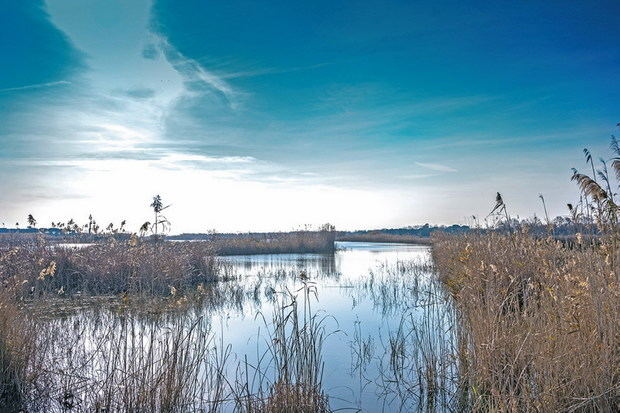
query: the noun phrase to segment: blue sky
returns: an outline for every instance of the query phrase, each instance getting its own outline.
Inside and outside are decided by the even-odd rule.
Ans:
[[[175,232],[215,229],[222,231],[288,229],[330,221],[340,228],[387,227],[429,223],[465,223],[469,215],[487,215],[497,190],[502,192],[512,212],[521,216],[542,215],[538,194],[543,192],[553,214],[565,214],[565,203],[575,201],[577,193],[570,181],[570,166],[583,167],[582,147],[606,157],[608,140],[620,118],[620,48],[617,41],[620,4],[616,1],[495,1],[316,1],[310,2],[262,1],[34,0],[4,2],[0,23],[0,221],[12,224],[31,212],[43,223],[72,218],[83,220],[91,213],[103,223],[127,219],[133,230],[149,217],[149,198],[158,192],[173,205],[168,214]]]

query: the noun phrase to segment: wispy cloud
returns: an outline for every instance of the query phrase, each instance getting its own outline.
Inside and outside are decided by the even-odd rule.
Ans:
[[[0,89],[0,93],[25,90],[36,89],[51,87],[63,85],[68,85],[72,83],[68,81],[63,80],[61,81],[50,82],[35,84],[27,85],[16,87]]]
[[[446,165],[434,163],[429,163],[415,162],[418,166],[435,171],[442,172],[457,172],[457,169],[451,167]]]
[[[236,108],[238,104],[237,98],[239,93],[235,90],[221,77],[203,68],[198,61],[188,58],[182,54],[165,39],[161,38],[159,45],[166,59],[178,73],[184,77],[187,86],[194,90],[200,89],[200,86],[206,86],[218,93],[224,98],[231,108]]]
[[[405,175],[401,175],[400,178],[408,180],[422,179],[432,177],[437,175],[435,174],[409,174]]]
[[[265,75],[277,74],[281,74],[313,69],[322,67],[328,65],[328,63],[320,63],[312,65],[284,68],[270,68],[250,70],[225,73],[220,76],[223,79],[227,79],[249,77],[253,77]]]

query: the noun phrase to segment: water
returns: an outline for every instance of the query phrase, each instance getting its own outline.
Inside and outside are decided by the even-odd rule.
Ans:
[[[441,360],[450,355],[454,346],[453,313],[449,300],[435,281],[429,247],[416,245],[340,242],[334,255],[312,254],[282,254],[220,257],[227,281],[218,283],[209,294],[213,299],[202,305],[188,304],[179,299],[179,310],[158,315],[146,314],[130,324],[134,335],[155,337],[162,343],[179,318],[198,320],[207,333],[199,338],[207,343],[209,351],[226,354],[222,369],[229,382],[247,379],[240,370],[255,378],[258,370],[263,380],[253,382],[253,391],[275,380],[275,372],[269,350],[274,329],[273,313],[294,296],[301,303],[308,302],[325,335],[320,353],[322,365],[321,384],[323,392],[328,396],[331,409],[372,412],[381,411],[410,411],[431,406],[439,410],[450,404],[456,367]],[[129,330],[126,324],[127,316],[114,305],[98,305],[84,305],[78,310],[66,314],[49,316],[47,322],[54,324],[53,331],[66,331],[47,340],[57,343],[53,361],[59,370],[73,368],[74,363],[66,358],[96,360],[100,368],[87,367],[80,375],[103,374],[106,356],[97,343],[119,335],[119,328]],[[429,394],[429,379],[444,390]],[[224,411],[235,410],[231,401],[221,406]],[[202,366],[200,374],[208,374],[208,369]],[[101,354],[94,357],[88,355],[97,351]]]

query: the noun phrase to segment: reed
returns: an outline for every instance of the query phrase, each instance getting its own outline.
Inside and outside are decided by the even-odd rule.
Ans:
[[[312,296],[316,294],[316,289],[312,284],[305,282],[297,292],[292,292],[287,289],[276,297],[276,306],[270,323],[263,317],[267,332],[265,339],[265,351],[259,359],[259,364],[255,366],[248,364],[247,359],[239,372],[236,394],[237,406],[240,411],[278,413],[294,412],[307,413],[321,413],[330,411],[329,400],[322,388],[323,365],[322,354],[325,340],[335,332],[328,332],[325,325],[328,317],[312,311]]]
[[[201,283],[207,283],[218,279],[217,267],[212,246],[204,243],[149,241],[134,237],[123,242],[110,238],[104,242],[79,248],[65,247],[49,243],[44,237],[16,244],[4,244],[0,249],[0,276],[3,284],[14,286],[12,292],[19,298],[33,298],[48,296],[138,294],[167,295],[190,288],[194,288]]]
[[[298,231],[275,233],[220,234],[187,234],[169,237],[170,239],[187,240],[199,240],[209,242],[217,255],[239,255],[262,254],[299,253],[334,253],[334,244],[336,232],[329,226],[328,229],[317,231]]]
[[[157,411],[178,412],[199,411],[208,412],[229,411],[274,413],[279,412],[330,412],[328,399],[322,389],[322,348],[327,335],[324,319],[312,311],[311,302],[312,287],[306,286],[299,291],[277,293],[271,319],[264,318],[267,333],[264,337],[264,352],[257,365],[248,363],[247,358],[235,364],[229,345],[217,340],[207,317],[200,311],[145,313],[132,308],[93,308],[64,317],[47,317],[36,314],[2,312],[0,327],[0,380],[3,411],[61,412],[70,411]],[[15,309],[14,296],[6,296],[7,308]],[[24,339],[17,343],[16,336]]]
[[[11,295],[5,291],[0,291],[0,406],[7,411],[20,411],[24,406],[23,390],[28,380],[26,369],[28,359],[33,350],[30,338],[32,330],[24,326],[24,314],[14,305]]]
[[[619,253],[613,236],[601,236],[596,244],[579,242],[572,248],[552,238],[534,238],[522,229],[511,234],[493,232],[455,236],[439,235],[434,241],[433,254],[441,278],[453,296],[460,314],[459,333],[460,337],[459,356],[462,362],[462,385],[467,394],[467,404],[473,411],[617,411],[620,401],[620,298],[618,258]]]

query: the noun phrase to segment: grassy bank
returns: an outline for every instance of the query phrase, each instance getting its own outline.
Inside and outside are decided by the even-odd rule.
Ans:
[[[260,236],[253,234],[231,237],[216,237],[196,242],[182,241],[168,242],[160,239],[144,238],[134,236],[121,239],[112,236],[100,239],[94,244],[79,248],[63,246],[46,236],[9,236],[0,238],[0,280],[4,286],[11,286],[11,292],[20,298],[33,298],[52,295],[67,296],[78,294],[85,295],[113,295],[118,294],[169,295],[226,277],[217,263],[216,257],[222,255],[281,253],[329,253],[334,251],[334,231],[309,231]]]
[[[251,234],[217,235],[209,236],[205,239],[212,244],[213,248],[217,255],[238,255],[261,254],[298,253],[333,253],[334,249],[335,231],[294,231],[283,233],[261,233]]]
[[[458,353],[465,404],[475,411],[616,411],[620,405],[620,258],[618,239],[612,236],[602,237],[597,245],[577,241],[572,248],[552,239],[536,239],[524,232],[505,234],[491,232],[484,235],[471,233],[457,236],[437,236],[434,243],[433,254],[441,279],[452,293],[461,316],[459,327],[461,340]]]
[[[4,244],[0,250],[0,275],[3,286],[11,286],[11,291],[17,298],[33,298],[51,295],[67,296],[76,294],[87,295],[133,294],[164,295],[203,283],[216,280],[218,276],[213,247],[206,243],[177,243],[144,241],[135,237],[125,241],[118,241],[112,238],[104,242],[81,248],[62,247],[54,244],[50,244],[43,238],[34,239],[27,242]]]

